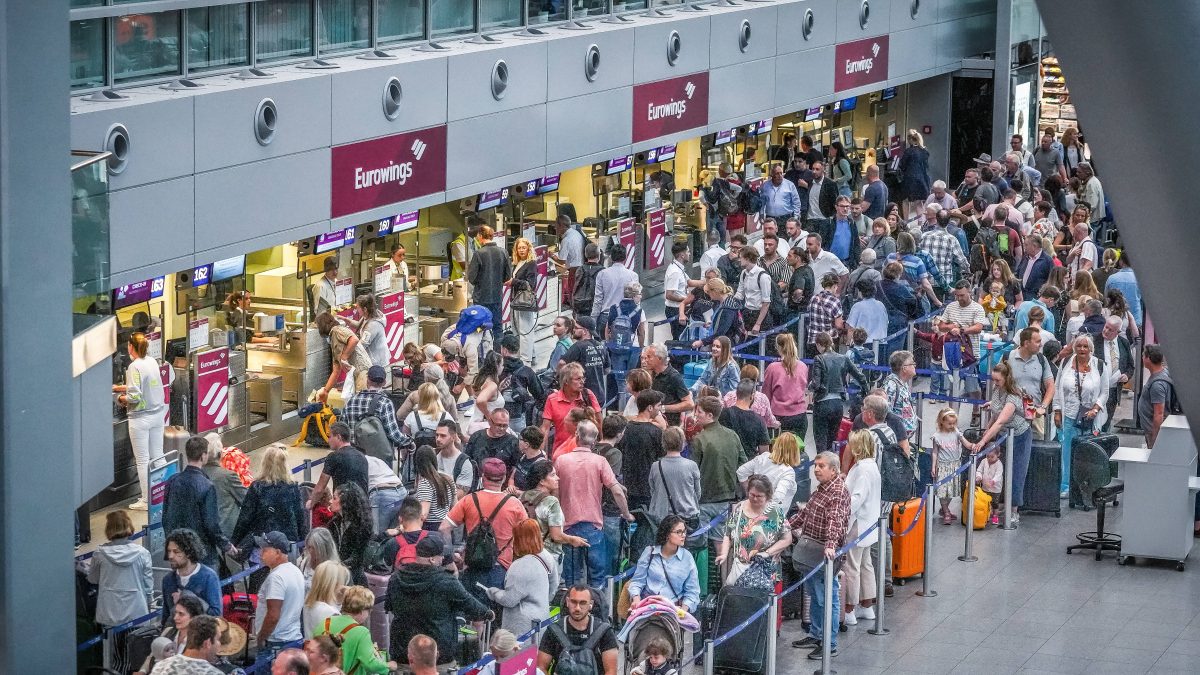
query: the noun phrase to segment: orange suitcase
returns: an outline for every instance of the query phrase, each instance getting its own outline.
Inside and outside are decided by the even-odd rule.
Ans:
[[[895,583],[902,584],[903,580],[920,576],[924,571],[924,554],[925,522],[923,510],[919,511],[920,499],[913,499],[906,502],[894,504],[889,522],[889,528],[895,534],[890,541],[893,548],[892,557],[892,575]],[[914,527],[913,520],[917,521]]]

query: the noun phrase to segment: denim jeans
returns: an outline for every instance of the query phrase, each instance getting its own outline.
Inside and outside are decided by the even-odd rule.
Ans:
[[[1075,438],[1079,435],[1079,431],[1075,426],[1072,420],[1064,420],[1063,428],[1060,431],[1061,451],[1062,463],[1061,470],[1060,491],[1065,491],[1069,489],[1069,483],[1071,471],[1072,449],[1072,445]],[[1014,446],[1014,455],[1017,449]]]
[[[407,496],[408,492],[403,486],[392,488],[383,488],[374,490],[369,493],[369,501],[375,524],[375,533],[382,533],[387,529],[395,525],[396,516],[400,507],[400,503]]]
[[[830,450],[835,439],[843,416],[844,404],[840,397],[816,402],[813,411],[813,419],[814,439],[817,454]]]
[[[617,409],[619,411],[623,410],[629,395],[625,388],[625,377],[628,372],[640,366],[641,347],[608,347],[611,369],[611,377],[612,381],[609,388],[610,393],[617,392],[615,396]]]
[[[486,587],[503,588],[506,574],[506,569],[497,562],[491,570],[481,572],[467,568],[462,571],[460,578],[463,587],[477,599],[489,607],[493,606],[485,591],[476,584],[481,584]]]
[[[707,231],[710,232],[715,229],[720,235],[720,244],[723,249],[726,245],[727,239],[726,217],[716,214],[709,216]]]
[[[621,536],[621,524],[623,519],[619,516],[604,516],[604,526],[603,530],[605,545],[610,554],[611,562],[606,574],[615,575],[619,572],[618,567],[620,563],[619,556],[619,552]]]
[[[825,570],[821,569],[805,585],[812,599],[811,610],[811,621],[808,635],[819,640],[823,639],[824,610],[825,600]],[[842,613],[839,598],[839,589],[838,578],[835,573],[833,580],[832,603],[830,637],[831,649],[836,649],[840,622]]]
[[[603,587],[607,575],[605,571],[610,563],[603,530],[591,522],[579,522],[565,529],[566,533],[583,538],[588,543],[588,547],[564,547],[563,583],[568,587],[577,583],[588,583],[591,587],[599,589]]]
[[[1012,477],[1012,491],[1013,507],[1019,507],[1023,505],[1023,493],[1031,455],[1033,435],[1033,431],[1030,427],[1025,432],[1014,437]]]
[[[294,645],[290,642],[282,641],[274,641],[268,640],[265,644],[257,648],[256,656],[254,666],[256,672],[270,672],[272,664],[279,652]]]

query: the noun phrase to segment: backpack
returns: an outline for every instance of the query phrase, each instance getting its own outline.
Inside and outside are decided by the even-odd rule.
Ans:
[[[717,213],[722,216],[728,216],[740,212],[738,195],[734,193],[731,186],[727,180],[719,179],[713,182],[713,191],[715,192]]]
[[[501,395],[504,399],[506,409],[512,418],[527,419],[529,410],[534,401],[534,397],[526,386],[516,377],[516,373],[511,373],[500,383],[499,388]]]
[[[881,476],[881,499],[886,502],[902,502],[912,498],[918,494],[918,483],[913,459],[904,455],[903,451],[898,443],[887,443],[884,436],[878,431],[873,431],[881,449],[877,454]]]
[[[357,421],[352,432],[355,446],[369,456],[375,457],[390,465],[394,464],[395,458],[394,449],[380,418],[374,414],[370,414]]]
[[[1172,381],[1169,377],[1165,375],[1151,383],[1151,387],[1156,384],[1164,384],[1168,387],[1167,398],[1167,402],[1164,408],[1164,416],[1169,415],[1180,415],[1184,414],[1178,398],[1176,389]]]
[[[857,159],[853,160],[849,160],[851,171],[851,179],[849,183],[849,186],[852,191],[857,190],[862,186],[862,161]]]
[[[454,327],[447,337],[453,339],[458,338],[461,344],[465,344],[466,337],[474,332],[485,328],[490,329],[493,324],[493,318],[490,310],[480,305],[472,305],[462,310]]]
[[[969,259],[970,268],[972,272],[979,272],[986,273],[992,260],[1000,256],[1000,245],[997,231],[992,227],[980,227],[971,248]]]
[[[605,621],[591,618],[591,632],[583,644],[576,646],[570,640],[565,630],[557,623],[550,624],[549,629],[563,647],[553,666],[553,675],[597,675],[601,672],[601,668],[595,657],[595,649],[609,628],[609,624]]]
[[[738,195],[738,206],[741,211],[747,213],[758,213],[763,208],[763,201],[759,190],[745,185]]]
[[[769,277],[771,291],[769,312],[776,324],[780,324],[786,321],[788,315],[787,304],[784,299],[781,291],[778,286],[766,271],[762,271],[756,279],[756,283],[761,279],[761,275],[765,274]]]
[[[424,444],[435,448],[436,428],[425,428],[421,419],[421,415],[419,411],[414,410],[414,417],[417,428],[412,438],[414,445],[418,448]],[[443,412],[443,419],[448,415]]]
[[[301,408],[300,413],[304,419],[299,433],[292,446],[298,446],[302,443],[314,447],[328,447],[329,429],[336,421],[336,417],[330,407],[325,404],[313,404]]]
[[[612,307],[611,320],[612,338],[608,341],[611,348],[627,349],[633,346],[635,332],[633,318],[642,310],[638,308],[628,314],[623,313],[619,304]]]
[[[400,547],[393,563],[394,567],[397,568],[401,565],[414,562],[417,556],[416,554],[417,544],[427,536],[428,532],[423,529],[418,532],[417,542],[409,544],[403,533],[396,535],[395,540]]]
[[[590,315],[595,299],[596,276],[605,268],[600,265],[585,264],[579,270],[575,279],[575,283],[571,298],[571,306],[577,316]]]
[[[481,519],[477,525],[466,537],[463,558],[466,569],[477,571],[489,571],[496,565],[500,552],[496,539],[492,522],[504,505],[513,495],[505,494],[493,510],[490,516],[485,519],[479,502],[477,493],[472,493],[471,499]],[[458,465],[456,461],[456,475]]]

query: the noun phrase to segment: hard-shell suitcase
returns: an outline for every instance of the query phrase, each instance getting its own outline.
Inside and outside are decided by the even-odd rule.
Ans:
[[[708,360],[703,361],[692,361],[685,364],[683,370],[683,376],[685,384],[689,389],[698,381],[708,365]]]
[[[889,521],[889,528],[895,535],[891,537],[892,552],[892,577],[896,583],[902,584],[905,579],[917,577],[923,573],[925,564],[924,553],[924,532],[925,522],[923,510],[919,510],[920,500],[914,498],[906,502],[894,504]]]
[[[1023,503],[1020,507],[1020,513],[1043,513],[1061,517],[1060,487],[1062,474],[1062,465],[1061,444],[1056,441],[1035,440],[1032,443],[1032,449],[1024,488]]]
[[[173,451],[178,451],[177,457],[181,458],[185,457],[185,446],[191,435],[186,428],[179,426],[167,426],[164,430],[163,451],[164,455]]]
[[[386,603],[387,588],[390,577],[386,575],[377,574],[367,571],[366,575],[369,587],[375,596],[376,601],[371,610],[369,617],[369,626],[372,640],[382,653],[390,653],[390,624],[391,618],[385,609]]]
[[[792,592],[781,597],[780,615],[783,619],[800,619],[803,608],[803,588],[798,588]],[[784,551],[781,561],[781,575],[783,590],[789,589],[801,579],[801,575],[794,568],[791,561],[789,548]]]
[[[761,673],[765,671],[768,622],[765,612],[738,634],[736,639],[729,640],[715,649],[714,668],[747,673]],[[713,625],[713,637],[719,636],[741,624],[770,601],[770,591],[732,586],[724,586],[719,593]]]

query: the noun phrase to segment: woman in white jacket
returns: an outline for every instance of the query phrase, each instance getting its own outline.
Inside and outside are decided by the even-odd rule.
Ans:
[[[847,446],[856,461],[845,477],[845,486],[850,495],[850,514],[847,540],[852,541],[878,521],[881,511],[881,475],[876,459],[876,444],[874,434],[867,429],[851,432]],[[876,578],[870,559],[869,549],[877,540],[879,531],[875,530],[849,550],[844,570],[846,577],[845,613],[844,622],[848,625],[856,625],[858,617],[868,620],[876,619],[873,607],[876,596]]]
[[[1109,377],[1106,364],[1093,357],[1093,339],[1083,334],[1072,341],[1072,355],[1062,367],[1055,385],[1054,406],[1054,424],[1062,430],[1061,439],[1062,464],[1060,490],[1063,495],[1067,493],[1071,468],[1071,446],[1076,436],[1090,433],[1103,427],[1106,419],[1106,410]]]
[[[134,527],[130,518],[124,510],[115,510],[106,516],[105,535],[109,541],[98,548],[93,557],[88,572],[88,580],[98,586],[96,622],[106,627],[115,626],[148,614],[154,586],[151,558],[148,550],[139,543],[128,541],[134,532]]]
[[[749,477],[755,474],[766,476],[773,486],[773,501],[779,508],[781,513],[786,514],[792,505],[797,489],[795,468],[800,465],[804,456],[797,436],[790,433],[783,433],[775,440],[769,453],[761,453],[739,467],[736,472],[738,480],[744,491]]]

